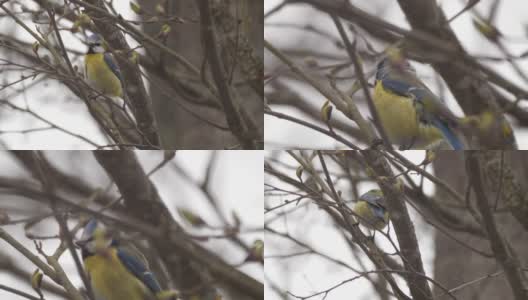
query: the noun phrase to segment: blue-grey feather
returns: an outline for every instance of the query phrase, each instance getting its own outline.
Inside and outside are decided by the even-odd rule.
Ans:
[[[90,236],[92,236],[94,232],[97,227],[98,223],[96,219],[94,218],[92,218],[86,225],[84,229],[83,235]]]
[[[122,79],[120,70],[115,62],[114,58],[113,57],[110,53],[104,53],[104,60],[105,62],[113,73],[117,76],[122,83]]]
[[[438,128],[444,137],[452,147],[454,151],[455,150],[464,150],[464,147],[462,142],[453,131],[449,126],[440,120],[436,119],[433,119],[432,124],[437,128]]]
[[[378,190],[371,190],[366,193],[360,196],[359,200],[365,201],[373,212],[375,216],[384,219],[384,214],[385,216],[386,209],[383,204],[383,194]]]
[[[155,294],[161,291],[161,288],[158,282],[153,273],[148,270],[144,264],[138,259],[119,248],[118,247],[117,255],[121,262],[126,266],[128,270],[142,282]]]
[[[386,211],[385,208],[382,207],[377,205],[371,205],[369,202],[369,207],[371,208],[374,213],[375,216],[379,218],[384,219],[385,211]]]
[[[414,86],[405,82],[396,80],[388,79],[382,79],[381,82],[384,88],[389,91],[393,93],[402,96],[407,97],[409,96],[409,92]]]

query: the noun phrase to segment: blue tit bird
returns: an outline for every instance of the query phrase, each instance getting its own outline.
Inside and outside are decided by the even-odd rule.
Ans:
[[[361,224],[368,228],[376,230],[381,230],[387,226],[389,221],[389,215],[387,210],[385,206],[385,198],[381,190],[377,189],[373,189],[360,196],[358,200],[353,209],[355,213],[359,216],[358,219]]]
[[[486,146],[485,149],[516,149],[518,148],[512,127],[506,118],[498,112],[494,112],[489,110],[485,110],[480,113],[481,114],[468,116],[462,119],[461,122],[470,129],[474,136],[478,139],[478,144]]]
[[[88,46],[88,50],[85,56],[85,75],[90,85],[102,94],[108,96],[122,97],[123,92],[122,89],[122,77],[119,69],[111,53],[106,53],[102,45],[102,40],[100,36],[95,34],[88,37],[87,42]]]
[[[156,300],[161,299],[157,296],[163,293],[157,280],[153,273],[148,269],[148,265],[146,259],[137,249],[121,246],[116,239],[114,239],[103,224],[95,219],[91,219],[85,227],[81,239],[75,243],[82,249],[82,257],[86,271],[91,282],[92,289],[97,300]]]
[[[454,150],[464,150],[464,144],[461,137],[460,124],[458,119],[445,105],[440,99],[435,96],[417,76],[416,71],[406,59],[400,54],[390,54],[377,65],[376,80],[373,101],[382,125],[391,142],[400,145],[402,149],[416,148],[421,149],[430,147],[444,140],[448,142]]]

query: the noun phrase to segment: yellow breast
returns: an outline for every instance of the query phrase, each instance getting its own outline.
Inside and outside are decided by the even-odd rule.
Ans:
[[[89,275],[94,293],[104,300],[144,300],[151,299],[152,295],[146,286],[123,266],[118,259],[116,249],[110,249],[108,255],[94,255],[89,257],[84,260],[85,268]]]
[[[363,218],[358,218],[360,223],[367,228],[381,230],[388,224],[389,218],[388,212],[384,212],[384,218],[382,219],[376,216],[366,201],[358,201],[354,207],[354,211]]]
[[[413,148],[422,148],[443,138],[439,130],[431,126],[427,126],[419,125],[415,109],[411,99],[390,92],[385,89],[381,83],[381,81],[377,81],[374,91],[373,101],[382,124],[389,138],[393,143],[407,146],[412,144]],[[415,139],[413,144],[413,138]]]
[[[90,84],[98,91],[109,96],[113,96],[122,97],[122,90],[121,83],[119,79],[112,71],[104,61],[104,55],[101,53],[96,53],[94,54],[86,54],[85,59],[85,66],[86,76]]]

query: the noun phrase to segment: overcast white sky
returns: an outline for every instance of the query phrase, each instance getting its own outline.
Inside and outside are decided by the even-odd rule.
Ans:
[[[270,42],[276,46],[284,48],[306,48],[321,52],[334,54],[338,53],[333,43],[317,35],[306,33],[302,30],[280,26],[268,26],[280,24],[314,25],[318,29],[329,33],[334,37],[339,37],[335,26],[327,15],[317,12],[307,5],[292,5],[266,20],[264,37]],[[282,149],[294,145],[298,148],[334,148],[343,146],[331,138],[290,122],[266,115],[265,120],[266,131],[265,136],[266,146],[275,149]],[[501,2],[496,20],[496,25],[507,37],[505,41],[510,52],[518,55],[528,50],[528,20],[525,15],[528,8],[528,1],[515,1],[505,0]],[[470,54],[491,55],[500,55],[499,51],[479,34],[472,24],[471,14],[465,13],[450,24],[464,46]],[[356,5],[366,11],[384,18],[392,23],[405,28],[410,28],[396,1],[376,0],[368,1],[351,1]],[[431,66],[413,63],[422,78],[433,91],[438,91]],[[316,106],[320,108],[325,101],[320,94],[311,89],[294,85],[294,89]],[[492,68],[523,87],[527,85],[511,69],[510,65],[506,63],[496,64]],[[468,1],[447,0],[438,1],[447,16],[452,16],[463,8],[463,4]],[[528,149],[528,140],[527,131],[516,129],[515,133],[520,149]],[[457,116],[462,116],[462,111],[449,93],[444,100]],[[481,0],[477,6],[479,13],[487,15],[491,0]],[[274,110],[297,116],[301,116],[296,110],[284,107],[274,106]],[[279,0],[265,0],[265,12],[282,2]],[[270,53],[265,51],[265,65],[269,66],[270,61],[277,61]],[[524,70],[528,70],[528,59],[518,60],[520,65]],[[332,117],[346,120],[339,111],[334,110]],[[373,43],[379,52],[387,46]],[[368,115],[367,110],[363,109],[363,114]],[[346,53],[340,53],[346,58]]]
[[[229,219],[233,210],[242,220],[242,232],[240,236],[249,246],[257,238],[263,239],[262,231],[254,231],[263,226],[263,195],[262,191],[263,173],[263,164],[262,151],[221,151],[211,181],[211,189],[220,201],[220,206]],[[200,193],[188,182],[168,166],[154,174],[152,178],[168,208],[173,212],[178,221],[184,224],[185,229],[196,235],[212,233],[208,231],[197,231],[188,226],[176,213],[176,207],[185,207],[200,214],[209,224],[220,226],[220,222]],[[90,152],[84,151],[80,153],[57,152],[47,154],[69,173],[84,177],[103,188],[108,184],[103,171],[98,166]],[[206,166],[211,155],[211,151],[177,151],[176,161],[194,179],[203,180]],[[230,264],[239,264],[246,256],[236,247],[231,246],[222,240],[212,240],[201,243],[222,257]],[[6,152],[0,152],[0,176],[23,176],[23,174]],[[0,252],[9,254],[16,263],[31,271],[35,270],[35,266],[0,239]],[[162,160],[162,152],[140,151],[138,155],[146,171],[150,170]],[[20,225],[11,225],[2,227],[30,249],[35,250],[32,242],[26,238]],[[35,294],[27,283],[16,281],[0,270],[0,283],[22,289],[28,293]],[[61,264],[66,266],[66,271],[78,287],[82,285],[68,253],[61,257]],[[263,283],[262,265],[256,263],[244,264],[240,269]],[[35,209],[32,203],[27,201],[15,202],[15,199],[3,196],[4,201],[2,207],[28,208]],[[57,234],[55,221],[51,221],[35,229],[40,234]],[[44,249],[50,254],[56,247],[57,241],[44,241]],[[0,289],[0,299],[23,299]],[[11,215],[11,219],[19,219],[17,215]],[[46,294],[46,299],[57,299]],[[46,206],[37,212],[47,211]]]

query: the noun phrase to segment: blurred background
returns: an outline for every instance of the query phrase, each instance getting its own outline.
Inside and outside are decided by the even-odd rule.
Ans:
[[[87,102],[71,84],[76,82],[66,73],[66,63],[63,57],[58,62],[28,31],[58,47],[50,21],[48,9],[55,11],[55,19],[70,60],[80,79],[84,77],[84,55],[87,50],[86,37],[96,32],[91,21],[95,19],[84,5],[62,0],[15,0],[3,2],[0,16],[0,147],[6,149],[55,149],[90,150],[102,145],[114,144],[103,129],[106,125],[94,118],[93,108],[88,108]],[[222,105],[203,80],[212,81],[208,66],[204,65],[206,51],[202,48],[200,15],[196,1],[137,0],[133,1],[103,1],[104,7],[112,17],[124,19],[128,25],[144,36],[132,35],[132,30],[117,26],[115,20],[109,20],[114,32],[118,30],[123,34],[131,50],[127,55],[131,56],[140,66],[142,80],[148,93],[162,146],[156,149],[237,149],[238,140],[230,131]],[[262,44],[263,26],[262,1],[211,1],[219,43],[218,47],[227,69],[235,105],[255,127],[252,134],[260,137],[258,143],[261,150],[263,130],[262,97],[262,71],[263,49]],[[182,60],[177,60],[144,41],[146,35],[167,47]],[[198,72],[193,72],[184,66],[183,62]],[[123,124],[129,130],[132,125]],[[255,66],[248,62],[250,57]]]
[[[399,288],[409,296],[409,285],[398,272],[402,270],[402,252],[392,223],[373,237],[376,248],[358,238],[340,221],[342,211],[329,193],[313,184],[317,181],[310,179],[312,173],[299,160],[311,165],[324,184],[328,181],[315,150],[298,150],[282,151],[276,150],[265,153],[265,231],[266,251],[265,260],[265,300],[307,299],[314,300],[340,300],[344,299],[377,300],[399,299],[393,295],[394,290],[380,273],[386,271],[393,276]],[[433,176],[433,181],[406,167],[398,157],[388,154],[384,156],[401,185],[413,230],[401,232],[407,239],[415,234],[418,245],[418,252],[435,299],[515,299],[504,268],[494,254],[492,242],[482,234],[484,228],[474,195],[469,189],[466,151],[438,151],[424,168],[425,151],[402,151],[397,153],[416,167],[425,170]],[[526,211],[517,206],[512,208],[513,199],[520,206],[527,204],[526,189],[528,163],[526,151],[487,151],[482,157],[481,165],[490,208],[501,238],[511,247],[512,262],[521,270],[527,262],[524,254],[528,249],[528,232],[526,228]],[[374,172],[359,151],[320,151],[332,182],[342,201],[351,209],[356,205],[359,196],[372,189],[379,189]],[[372,262],[377,255],[375,249],[380,249],[385,265],[384,269],[376,267]],[[358,228],[372,239],[373,232],[362,225]],[[456,199],[446,192],[447,187],[458,194],[462,201]],[[500,183],[501,173],[505,179]]]
[[[196,237],[195,241],[232,267],[259,281],[263,282],[263,265],[257,261],[247,261],[248,251],[255,241],[263,239],[262,226],[263,222],[262,207],[263,203],[262,184],[263,180],[262,163],[262,153],[258,151],[178,151],[175,157],[159,167],[165,156],[164,151],[141,151],[135,153],[145,173],[153,172],[149,177],[157,189],[160,197],[174,219],[189,234]],[[34,241],[41,241],[46,254],[51,255],[59,245],[57,221],[51,215],[50,204],[37,194],[29,192],[41,189],[33,177],[27,151],[19,152],[0,152],[0,194],[0,211],[1,227],[36,255]],[[70,201],[79,204],[84,204],[93,209],[101,208],[100,202],[94,203],[90,199],[96,191],[101,191],[101,199],[118,199],[120,194],[90,151],[44,151],[44,156],[53,168],[58,194]],[[30,284],[30,278],[36,266],[0,238],[0,283],[35,295]],[[58,261],[78,289],[83,284],[73,263],[70,253],[66,251]],[[57,291],[57,286],[44,275],[44,294],[47,299],[66,299],[51,291]],[[223,299],[247,299],[232,290],[219,289]],[[121,208],[121,200],[105,212],[111,215],[130,213]],[[0,299],[25,299],[19,297],[0,289]],[[69,223],[70,229],[76,225],[79,214],[72,211]],[[227,233],[235,227],[238,221],[240,225],[233,236],[240,241],[235,242]],[[202,219],[207,225],[194,222],[187,213]],[[30,220],[34,220],[42,220],[30,227],[25,227]],[[157,274],[161,281],[164,274]]]
[[[267,212],[265,218],[265,226],[287,235],[287,237],[267,231],[265,264],[266,282],[265,300],[293,299],[284,295],[285,290],[299,296],[306,296],[325,290],[357,275],[353,270],[367,271],[375,268],[365,255],[356,247],[351,248],[344,236],[344,230],[338,226],[324,210],[320,209],[307,198],[302,198],[304,192],[299,191],[289,195],[288,191],[297,191],[292,186],[272,175],[266,173],[265,182],[266,187],[265,206]],[[368,280],[359,278],[334,289],[326,296],[325,300],[354,299],[375,299],[375,292]],[[332,174],[341,179],[336,181],[336,189],[342,191],[344,200],[351,209],[356,199],[353,194],[359,195],[377,187],[376,183],[356,176],[357,183],[350,183],[344,174],[340,177],[340,169],[332,164],[329,170]],[[434,251],[433,231],[415,211],[411,210],[427,273],[431,272],[433,267]],[[267,153],[265,161],[281,172],[295,179],[299,163],[283,151],[272,151]],[[406,151],[402,153],[416,164],[424,159],[424,151]],[[381,249],[390,249],[391,243],[380,235],[375,239]],[[426,180],[423,189],[430,195],[434,193],[434,186]],[[288,237],[295,239],[306,246],[299,245],[292,241]],[[413,179],[419,182],[419,176],[409,174]],[[323,299],[323,294],[309,299]],[[308,174],[302,174],[304,181],[308,178]],[[395,241],[394,231],[389,233]]]
[[[470,2],[479,3],[450,22],[450,26],[468,53],[476,58],[478,62],[489,67],[520,87],[528,87],[528,20],[524,13],[528,8],[528,3],[521,1],[501,1],[491,0],[473,1],[450,0],[436,2],[448,18],[455,16]],[[356,79],[353,66],[335,26],[328,14],[307,4],[298,2],[285,4],[283,0],[266,0],[265,5],[265,29],[264,36],[267,41],[280,50],[314,79],[326,84],[332,79],[341,91],[350,95],[353,83]],[[265,86],[267,102],[272,110],[327,128],[326,124],[321,120],[321,110],[326,98],[290,71],[288,67],[268,51],[265,51],[265,69],[269,78]],[[345,147],[334,139],[303,126],[266,114],[265,119],[265,139],[267,149],[307,148],[330,149]],[[351,40],[356,40],[359,53],[368,82],[372,84],[377,61],[375,54],[379,54],[390,45],[390,34],[383,30],[376,31],[375,26],[369,26],[370,33],[352,20],[342,22]],[[373,1],[350,1],[351,4],[371,15],[409,31],[411,28],[397,1],[371,0]],[[463,117],[461,109],[443,80],[429,65],[413,61],[412,64],[417,70],[418,75],[433,92],[440,97],[457,116]],[[348,140],[357,143],[357,126],[339,111],[334,109],[332,115],[332,125],[334,130]],[[487,20],[491,17],[491,22],[503,35],[501,41],[504,49],[487,39],[473,23],[477,15]],[[528,149],[525,120],[506,114],[512,125],[520,149]],[[362,90],[351,96],[364,116],[370,117]],[[516,100],[516,96],[500,90],[503,95],[512,102]],[[526,101],[516,103],[523,112],[527,109]],[[515,67],[505,58],[512,57]]]

